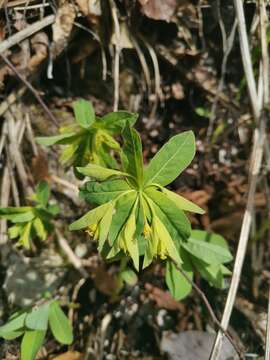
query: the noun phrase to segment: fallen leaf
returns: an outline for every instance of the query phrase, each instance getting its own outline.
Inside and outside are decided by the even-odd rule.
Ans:
[[[159,20],[164,20],[169,22],[176,10],[177,5],[177,1],[175,0],[138,0],[141,5],[141,12],[148,17],[152,19]]]
[[[76,351],[69,351],[62,354],[52,358],[52,360],[81,360],[83,359],[83,355],[80,353]]]
[[[181,303],[175,300],[168,291],[165,291],[159,288],[148,283],[146,283],[145,286],[146,290],[148,290],[150,299],[156,302],[156,304],[159,308],[163,308],[169,310],[176,310],[184,312],[185,310],[185,306]]]

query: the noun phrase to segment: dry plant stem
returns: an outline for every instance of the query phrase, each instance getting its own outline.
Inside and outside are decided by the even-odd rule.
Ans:
[[[260,130],[256,129],[254,133],[254,138],[253,151],[250,168],[250,182],[248,194],[247,205],[242,223],[241,231],[235,261],[231,283],[221,323],[223,329],[227,329],[228,327],[234,304],[239,284],[248,241],[251,225],[254,202],[257,180],[262,161],[263,151],[263,146],[265,139],[265,134],[264,123],[263,121]],[[210,360],[218,360],[222,342],[223,335],[220,331],[217,335]]]
[[[119,100],[119,67],[121,48],[121,38],[120,27],[118,18],[117,9],[114,0],[110,0],[111,11],[114,25],[115,39],[115,47],[114,68],[114,101],[113,110],[116,111],[118,110]]]
[[[251,227],[255,193],[258,175],[261,167],[262,161],[265,138],[265,132],[266,114],[263,112],[260,118],[261,109],[259,97],[257,95],[256,87],[249,48],[243,8],[243,4],[241,0],[234,0],[239,30],[242,59],[250,97],[254,117],[258,125],[254,132],[253,146],[249,171],[249,184],[247,204],[242,223],[238,246],[231,283],[225,306],[221,324],[224,329],[228,328],[229,323],[235,301],[237,291],[239,284],[249,236]],[[221,348],[223,335],[220,330],[216,337],[210,360],[218,360]],[[262,44],[267,41],[266,34],[266,30],[264,27],[264,22],[261,21],[261,36]],[[269,86],[268,81],[268,70],[266,74],[262,70],[263,82],[263,88]],[[267,68],[269,65],[268,53],[262,53],[262,62],[267,63]],[[264,104],[268,103],[268,100],[263,93]],[[264,70],[266,65],[262,65]]]
[[[171,258],[170,259],[174,264],[176,268],[184,277],[191,285],[192,287],[198,294],[204,303],[214,323],[227,338],[230,342],[235,350],[238,354],[240,359],[244,359],[243,353],[226,329],[223,328],[222,325],[215,314],[215,313],[212,307],[203,291],[198,287],[194,281],[190,279],[178,264]]]
[[[267,33],[268,19],[266,10],[266,6],[264,0],[260,0],[259,5],[260,3],[260,20],[261,38],[262,58],[262,62],[263,84],[263,100],[264,106],[267,106],[269,102],[269,63],[268,46]]]
[[[240,41],[240,45],[244,69],[247,82],[249,94],[254,116],[257,121],[260,115],[260,108],[257,96],[256,85],[253,71],[252,64],[249,47],[245,18],[242,0],[234,0],[234,5],[236,13],[238,24],[238,28]]]
[[[49,118],[52,122],[54,125],[58,127],[58,124],[56,119],[52,113],[42,99],[35,88],[21,75],[13,65],[7,58],[7,57],[0,53],[0,56],[6,64],[15,74],[24,84],[33,94],[44,110],[47,114]]]
[[[84,267],[83,266],[79,257],[78,258],[69,245],[67,241],[62,235],[59,230],[55,227],[55,230],[57,238],[58,243],[61,248],[62,249],[72,265],[80,272],[83,277],[84,278],[88,278],[88,274]]]
[[[40,20],[35,22],[24,29],[9,37],[5,40],[0,43],[0,54],[2,53],[11,47],[18,44],[18,43],[44,28],[45,27],[54,23],[55,17],[55,15],[50,15]]]
[[[1,191],[1,195],[0,199],[1,207],[7,207],[8,205],[10,193],[11,186],[9,172],[8,166],[6,166],[3,172],[2,181]],[[7,243],[8,239],[7,232],[7,220],[1,218],[0,223],[0,246],[1,246]]]
[[[270,360],[270,284],[269,287],[268,304],[268,310],[267,323],[266,340],[266,345],[265,360]]]
[[[0,107],[0,116],[1,116],[7,111],[9,107],[17,101],[25,92],[27,88],[25,87],[23,87],[18,90],[9,94],[5,100],[1,102]]]

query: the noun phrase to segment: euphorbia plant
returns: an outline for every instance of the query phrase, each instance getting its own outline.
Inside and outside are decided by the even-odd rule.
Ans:
[[[111,168],[117,167],[117,164],[111,152],[120,152],[120,144],[115,140],[114,136],[119,135],[127,122],[132,125],[137,121],[137,114],[124,111],[113,112],[107,114],[101,118],[95,115],[92,104],[85,100],[81,99],[73,103],[73,107],[75,116],[75,122],[68,126],[60,127],[58,135],[46,137],[37,137],[36,140],[41,145],[50,146],[55,144],[66,145],[61,154],[60,160],[63,164],[75,166],[84,166],[90,162]]]
[[[0,208],[0,217],[8,220],[13,225],[8,228],[9,237],[12,239],[18,239],[17,244],[18,246],[22,246],[28,249],[31,247],[31,242],[34,238],[38,238],[43,241],[47,238],[48,234],[52,232],[53,228],[51,221],[55,215],[57,215],[59,211],[58,205],[54,204],[49,204],[50,190],[48,183],[43,181],[38,184],[35,192],[30,200],[33,202],[33,206],[11,207]]]
[[[123,131],[124,145],[121,152],[121,170],[114,170],[91,164],[77,168],[78,172],[93,179],[83,186],[80,191],[81,195],[88,203],[99,205],[69,226],[71,230],[85,229],[94,239],[98,240],[98,249],[105,259],[112,260],[130,256],[136,269],[140,269],[140,256],[142,260],[142,268],[146,267],[152,263],[153,259],[159,258],[168,262],[166,279],[170,289],[177,298],[185,297],[187,292],[186,288],[180,296],[176,294],[171,283],[174,278],[175,263],[192,278],[194,268],[191,257],[194,251],[201,251],[205,255],[202,259],[202,268],[212,263],[222,264],[232,259],[228,249],[216,244],[210,244],[201,239],[195,241],[191,236],[191,224],[183,211],[190,211],[201,214],[204,212],[200,207],[164,187],[170,183],[189,165],[195,154],[195,141],[193,133],[189,131],[174,136],[163,146],[146,167],[143,166],[142,147],[140,137],[136,130],[127,125]],[[183,276],[182,283],[188,282]],[[211,253],[207,258],[206,251]]]

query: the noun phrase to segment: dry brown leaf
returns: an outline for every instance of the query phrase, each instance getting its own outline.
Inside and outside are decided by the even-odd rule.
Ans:
[[[76,351],[69,351],[62,354],[52,358],[52,360],[81,360],[83,359],[83,355],[80,353]]]
[[[41,154],[40,154],[37,156],[32,158],[31,168],[31,172],[35,182],[38,182],[42,180],[49,180],[49,173],[47,159]]]
[[[53,42],[52,51],[54,56],[58,55],[63,50],[66,45],[67,40],[70,35],[74,22],[76,15],[75,9],[73,5],[68,3],[66,3],[62,6],[61,6],[57,13],[56,17],[55,22],[52,27],[53,31]]]
[[[152,19],[159,20],[164,20],[169,22],[174,14],[176,10],[177,5],[177,1],[175,0],[138,0],[141,5],[141,10],[143,14]]]
[[[47,34],[44,32],[40,32],[36,34],[31,38],[31,42],[32,48],[35,53],[31,58],[29,62],[28,67],[31,71],[41,63],[47,56],[48,52],[48,48],[49,42]]]
[[[101,15],[101,8],[100,1],[96,0],[76,0],[76,2],[78,5],[83,15],[87,16],[92,15],[90,16],[100,17]]]
[[[111,296],[117,293],[118,288],[119,290],[119,285],[115,276],[109,273],[103,265],[100,265],[94,272],[94,280],[93,278],[96,287],[99,291],[106,295]]]
[[[165,291],[146,282],[145,286],[146,290],[148,290],[150,299],[156,302],[156,303],[159,308],[164,308],[168,310],[178,310],[184,312],[185,310],[185,306],[181,303],[175,300],[168,291]]]

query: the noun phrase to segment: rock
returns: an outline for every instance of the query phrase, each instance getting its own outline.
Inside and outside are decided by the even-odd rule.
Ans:
[[[42,252],[42,255],[34,258],[28,258],[12,252],[6,261],[7,271],[3,286],[4,289],[8,297],[9,302],[14,305],[21,307],[29,306],[37,301],[45,292],[49,292],[53,293],[60,285],[67,270],[63,266],[63,260],[59,255],[50,250]]]
[[[188,331],[180,333],[174,333],[167,331],[169,332],[163,332],[161,343],[161,350],[168,355],[169,360],[208,360],[210,355],[211,349],[215,338],[215,334],[205,332],[197,331]],[[239,359],[238,355],[229,341],[225,338],[219,360],[235,360]]]

